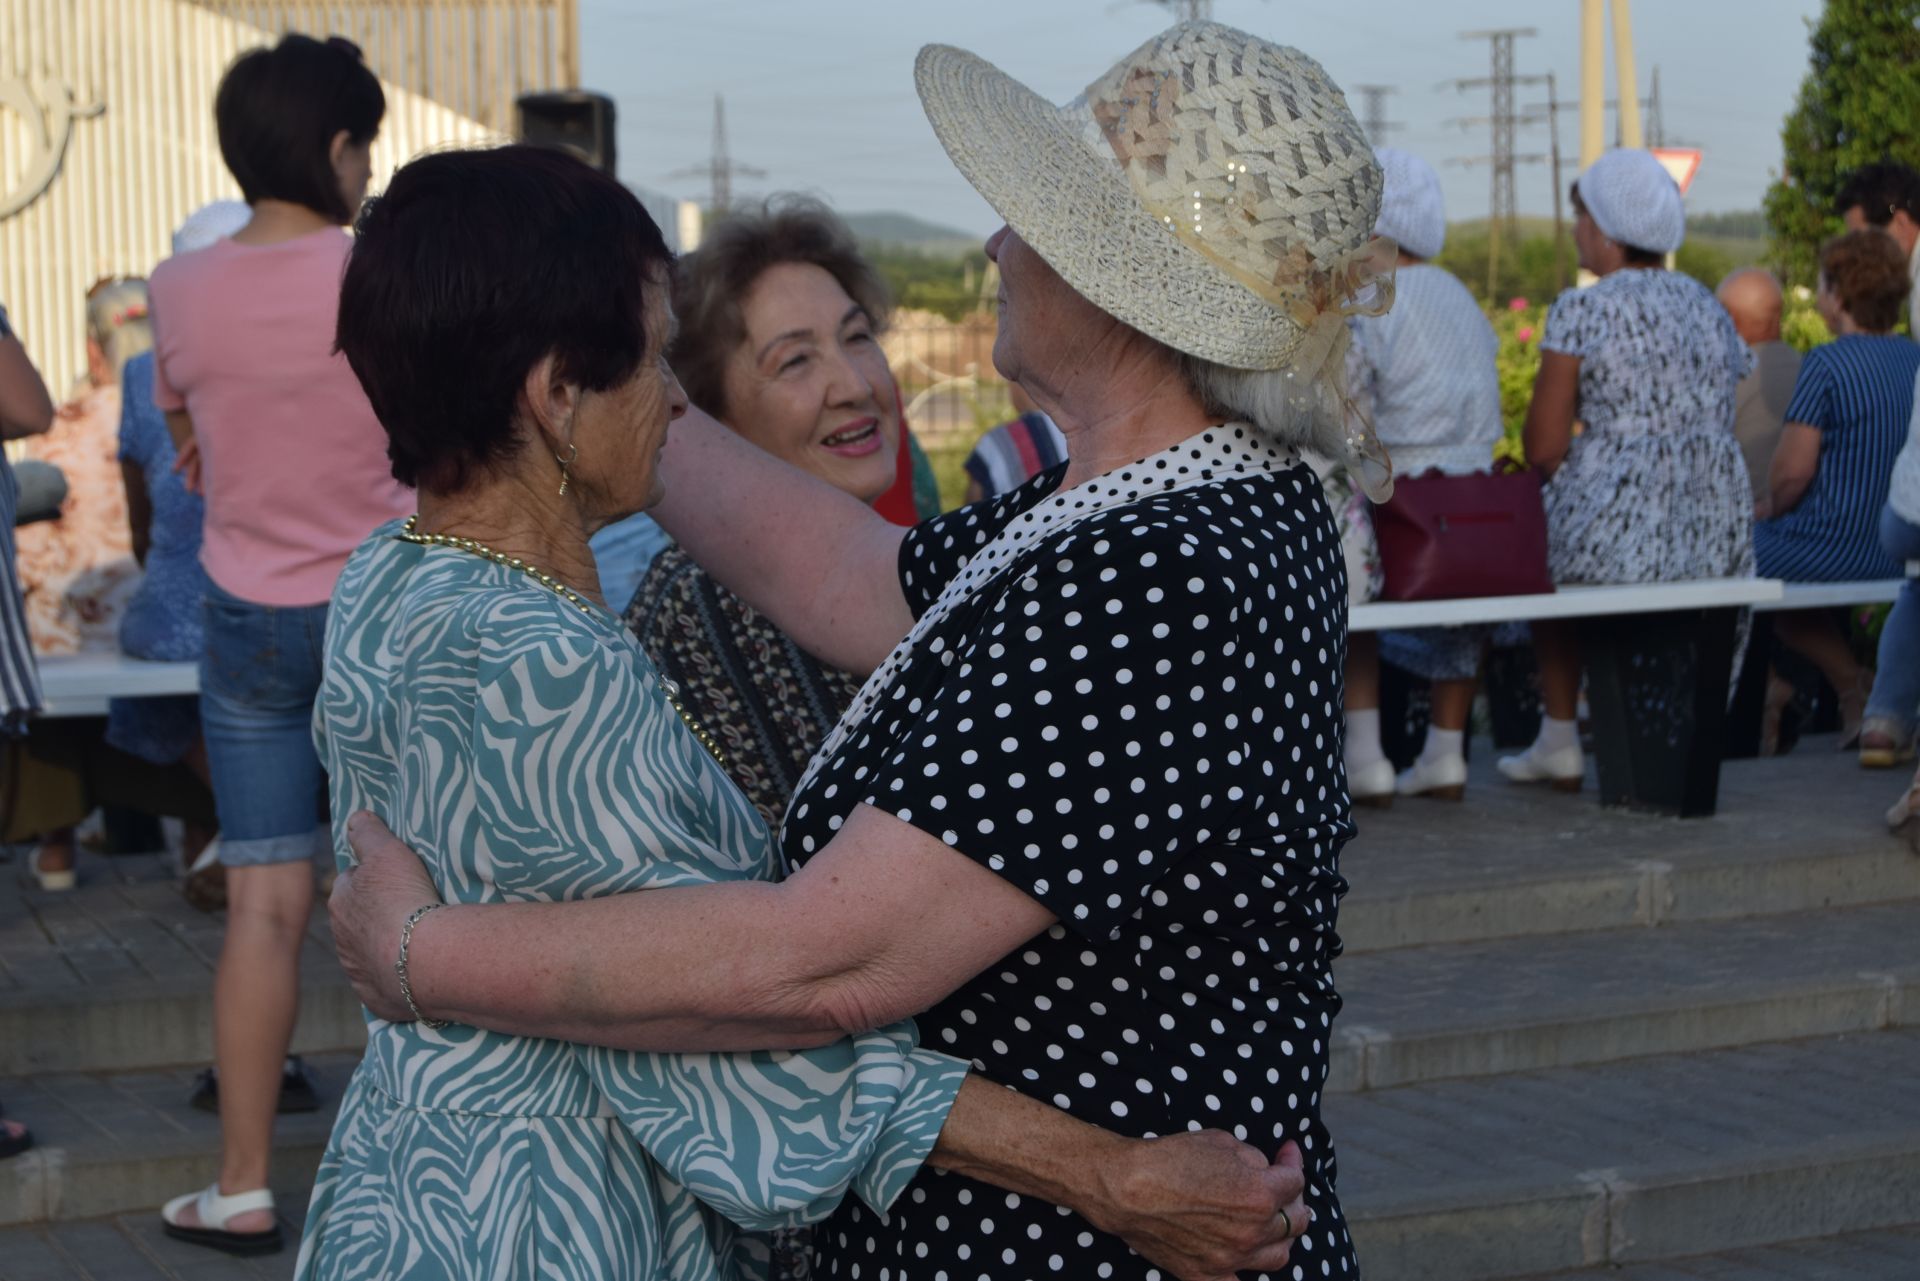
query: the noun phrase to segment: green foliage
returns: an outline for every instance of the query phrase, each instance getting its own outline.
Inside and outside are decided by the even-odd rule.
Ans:
[[[1832,205],[1848,174],[1867,163],[1890,160],[1920,168],[1920,30],[1920,0],[1829,0],[1811,35],[1810,65],[1795,106],[1782,128],[1786,173],[1767,192],[1766,207],[1776,268],[1792,283],[1812,284],[1819,245],[1842,228]]]
[[[1483,228],[1451,228],[1447,244],[1435,262],[1464,282],[1484,307],[1504,307],[1514,298],[1549,301],[1573,280],[1578,258],[1570,232],[1564,234],[1562,256],[1557,267],[1551,235],[1530,235],[1502,243],[1495,291],[1488,295],[1488,240]],[[1676,256],[1676,268],[1713,289],[1736,266],[1745,265],[1710,237],[1690,237]]]
[[[1434,262],[1460,279],[1484,306],[1505,306],[1513,297],[1551,301],[1563,285],[1573,281],[1578,257],[1569,232],[1565,232],[1557,271],[1552,234],[1523,236],[1502,241],[1495,289],[1488,294],[1489,241],[1484,226],[1451,226],[1446,244]]]
[[[1704,237],[1719,239],[1752,240],[1764,239],[1768,233],[1767,214],[1762,210],[1699,214],[1688,213],[1687,232],[1689,238]]]
[[[1782,320],[1782,337],[1787,343],[1803,353],[1832,340],[1832,335],[1819,315],[1814,303],[1812,292],[1801,285],[1788,288]]]
[[[980,288],[988,265],[983,251],[977,251],[957,256],[937,256],[905,249],[870,246],[863,247],[868,259],[882,275],[897,307],[935,312],[948,320],[958,320],[980,309]]]
[[[1516,298],[1506,306],[1488,312],[1499,342],[1497,361],[1505,435],[1495,451],[1496,460],[1524,463],[1521,433],[1541,361],[1540,342],[1544,332],[1548,303]]]

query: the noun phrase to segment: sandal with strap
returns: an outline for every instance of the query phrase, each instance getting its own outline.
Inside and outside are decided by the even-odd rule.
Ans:
[[[260,1210],[273,1211],[275,1206],[272,1190],[264,1188],[228,1196],[219,1193],[217,1181],[201,1191],[180,1196],[166,1203],[161,1212],[165,1234],[172,1238],[238,1256],[254,1256],[280,1252],[284,1247],[284,1238],[277,1217],[272,1228],[262,1232],[242,1233],[227,1230],[225,1225],[238,1215]],[[199,1224],[191,1226],[177,1221],[188,1207],[195,1209]]]

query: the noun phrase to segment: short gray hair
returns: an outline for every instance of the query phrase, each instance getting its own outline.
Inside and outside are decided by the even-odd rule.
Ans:
[[[151,349],[154,344],[148,310],[148,291],[145,279],[129,277],[102,281],[88,293],[85,311],[87,336],[101,347],[116,384],[127,361]]]
[[[1247,370],[1228,367],[1178,351],[1174,353],[1181,377],[1209,415],[1225,420],[1248,422],[1278,443],[1327,458],[1343,458],[1349,452],[1343,414],[1335,408],[1325,389],[1312,386],[1289,370]]]

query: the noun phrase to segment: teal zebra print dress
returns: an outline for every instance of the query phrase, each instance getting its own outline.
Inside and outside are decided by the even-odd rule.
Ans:
[[[456,1024],[439,1031],[370,1018],[368,1051],[350,1083],[317,1177],[297,1267],[298,1278],[514,1278],[756,1281],[767,1273],[767,1232],[823,1219],[849,1191],[883,1214],[931,1151],[967,1065],[917,1046],[913,1024],[904,1022],[810,1051],[739,1054],[644,1054],[502,1035]],[[682,723],[638,644],[613,613],[578,608],[520,573],[465,552],[400,542],[389,523],[353,554],[337,586],[326,637],[326,672],[315,715],[315,739],[331,778],[335,854],[346,860],[345,817],[362,808],[378,813],[428,862],[444,899],[453,903],[552,901],[780,874],[767,827]]]

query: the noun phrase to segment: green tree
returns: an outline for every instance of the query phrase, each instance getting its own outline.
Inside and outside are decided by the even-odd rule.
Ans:
[[[1848,174],[1867,163],[1890,160],[1920,168],[1920,18],[1920,0],[1829,0],[1811,32],[1810,68],[1782,132],[1786,171],[1767,193],[1766,207],[1776,265],[1791,282],[1812,284],[1819,245],[1842,227],[1832,205]]]

